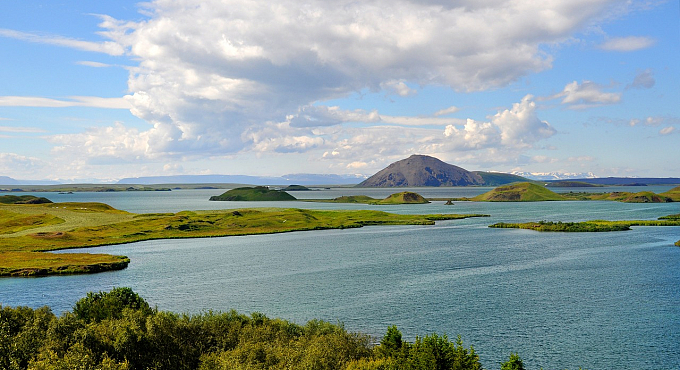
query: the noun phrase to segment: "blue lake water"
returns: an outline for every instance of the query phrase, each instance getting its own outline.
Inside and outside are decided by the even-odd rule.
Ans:
[[[499,221],[618,219],[651,219],[680,212],[680,204],[629,204],[610,202],[483,203],[459,202],[450,207],[439,201],[424,205],[392,206],[345,205],[302,202],[253,203],[207,202],[207,198],[224,190],[185,190],[168,192],[82,193],[67,195],[45,194],[54,201],[101,201],[132,212],[163,212],[190,209],[217,209],[262,206],[313,208],[369,208],[401,213],[486,213],[492,217],[439,222],[434,226],[384,226],[255,236],[155,241],[90,249],[86,251],[128,255],[132,261],[126,270],[90,275],[36,278],[0,278],[0,303],[4,305],[51,306],[56,313],[70,310],[74,302],[89,292],[127,285],[162,310],[193,313],[234,309],[247,314],[255,311],[301,323],[315,318],[344,323],[347,328],[381,337],[389,325],[396,324],[408,339],[434,332],[462,337],[466,345],[474,345],[485,368],[494,369],[513,352],[519,352],[528,369],[665,369],[680,369],[680,249],[672,244],[680,238],[680,227],[637,227],[630,231],[611,233],[541,233],[523,230],[491,229],[486,226]],[[395,189],[332,189],[293,194],[299,198],[329,198],[350,194],[365,194],[379,198],[393,193]],[[412,189],[427,197],[475,196],[489,188]]]

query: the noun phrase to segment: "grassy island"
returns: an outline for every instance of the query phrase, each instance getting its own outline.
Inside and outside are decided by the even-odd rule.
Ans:
[[[597,200],[616,201],[630,203],[665,203],[669,202],[680,201],[680,187],[675,188],[667,192],[661,194],[657,194],[649,191],[644,191],[635,193],[627,192],[596,193],[588,192],[582,192],[556,193],[543,186],[528,182],[515,183],[498,187],[488,192],[472,198],[459,198],[453,200],[478,201],[503,202],[523,202],[546,201],[580,201]]]
[[[569,232],[597,232],[620,231],[630,230],[631,226],[680,226],[680,218],[675,217],[679,215],[662,216],[657,220],[632,220],[618,221],[596,220],[580,222],[561,222],[545,221],[518,223],[498,223],[488,226],[494,228],[509,228],[526,229],[538,231]]]
[[[242,187],[229,190],[218,196],[213,196],[208,200],[213,201],[287,201],[296,200],[296,198],[284,191],[280,190],[272,190],[265,186],[259,186],[255,187]]]
[[[516,202],[539,201],[552,201],[565,200],[564,197],[542,186],[527,182],[522,182],[498,187],[488,192],[472,198],[470,200],[477,201],[504,202]]]
[[[430,203],[429,201],[417,193],[405,191],[405,192],[396,193],[389,196],[384,199],[378,199],[363,195],[349,196],[343,196],[328,200],[329,199],[315,199],[307,200],[305,201],[336,203],[353,203],[377,205],[387,205],[410,204],[425,204]]]
[[[0,205],[0,276],[22,276],[95,272],[125,268],[129,262],[128,257],[85,253],[63,254],[43,253],[54,250],[120,244],[155,239],[210,237],[274,233],[309,230],[352,228],[370,225],[431,225],[437,220],[451,220],[485,215],[432,214],[428,215],[401,215],[369,210],[334,211],[272,208],[266,209],[251,209],[145,214],[135,214],[117,210],[103,203],[54,203],[50,204],[34,204]]]

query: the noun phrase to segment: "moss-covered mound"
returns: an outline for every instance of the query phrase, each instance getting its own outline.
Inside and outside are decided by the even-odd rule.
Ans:
[[[354,196],[343,196],[335,198],[329,201],[329,202],[338,203],[354,203],[369,204],[374,203],[378,201],[378,199],[363,195],[358,195]]]
[[[245,187],[232,189],[219,196],[213,196],[208,200],[215,201],[285,201],[296,200],[296,198],[284,191],[280,190],[272,190],[264,186],[260,186],[256,187]]]
[[[393,194],[384,199],[377,202],[376,204],[424,204],[430,202],[420,195],[416,193],[406,191],[408,192],[402,192]]]
[[[672,199],[672,200],[676,202],[680,202],[680,186],[678,186],[666,192],[659,194],[662,196],[668,197]]]
[[[564,197],[541,186],[532,183],[525,182],[519,183],[498,187],[488,192],[472,198],[472,200],[477,201],[512,202],[531,201],[553,201],[564,200]]]
[[[53,203],[49,199],[42,197],[38,197],[30,195],[14,196],[16,195],[5,195],[0,197],[0,203],[5,204],[40,204]]]

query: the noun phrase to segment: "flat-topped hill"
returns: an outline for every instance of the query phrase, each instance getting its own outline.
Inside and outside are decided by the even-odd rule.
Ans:
[[[522,183],[519,183],[501,186],[494,189],[488,192],[472,198],[472,200],[477,201],[512,202],[531,201],[551,201],[564,200],[564,197],[550,190],[538,185],[531,183],[526,182]]]
[[[296,200],[296,198],[284,191],[280,190],[272,190],[264,186],[259,186],[255,187],[245,187],[232,189],[218,196],[213,196],[208,200],[213,201],[285,201]]]

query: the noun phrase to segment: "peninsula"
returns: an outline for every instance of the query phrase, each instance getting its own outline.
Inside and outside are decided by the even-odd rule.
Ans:
[[[135,214],[115,209],[103,203],[48,203],[44,204],[0,204],[0,276],[26,276],[96,272],[125,268],[130,261],[127,257],[101,254],[77,253],[54,254],[45,252],[56,250],[128,243],[156,239],[211,237],[276,233],[311,230],[352,228],[372,225],[432,225],[437,220],[451,220],[486,215],[466,214],[444,214],[402,215],[370,210],[316,210],[264,208],[215,211],[186,211],[174,213]]]

